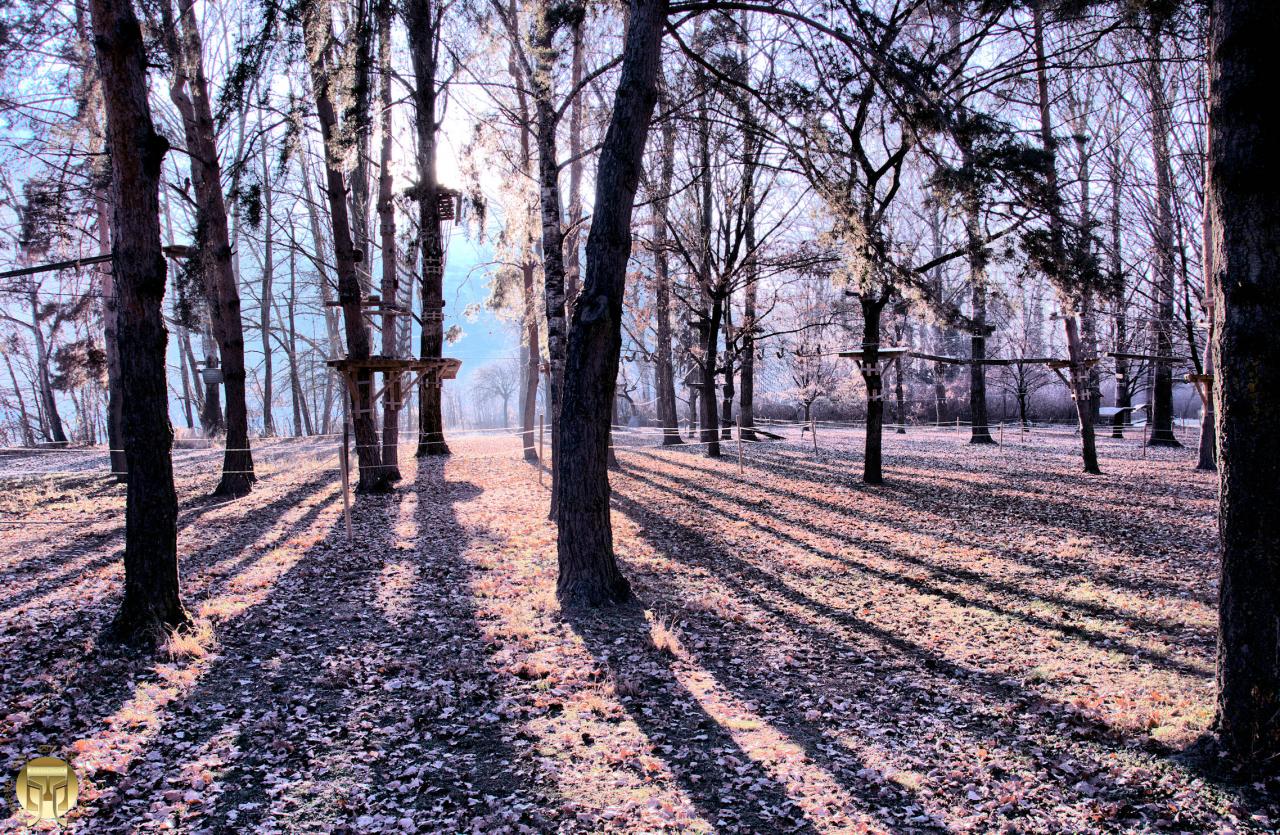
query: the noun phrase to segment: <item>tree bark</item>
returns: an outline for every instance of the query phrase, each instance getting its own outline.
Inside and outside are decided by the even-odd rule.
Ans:
[[[631,245],[631,220],[651,116],[657,99],[657,76],[661,60],[661,43],[666,24],[667,0],[632,0],[613,112],[600,153],[596,179],[596,200],[587,245],[587,266],[579,299],[575,302],[567,346],[564,392],[559,430],[562,464],[558,489],[558,597],[563,606],[600,605],[630,599],[630,587],[618,568],[613,551],[608,470],[610,416],[619,363],[622,304]]]
[[[655,368],[658,419],[663,429],[663,446],[683,444],[679,430],[673,360],[670,297],[671,285],[668,229],[671,191],[674,178],[674,167],[676,136],[675,122],[669,118],[662,124],[661,169],[656,194],[652,196],[653,227],[654,289],[656,325]]]
[[[1280,515],[1275,512],[1280,482],[1280,435],[1274,431],[1275,402],[1280,388],[1280,358],[1275,335],[1280,332],[1280,256],[1280,190],[1276,190],[1275,160],[1280,157],[1280,135],[1266,125],[1275,82],[1280,73],[1280,19],[1271,3],[1260,0],[1218,0],[1211,21],[1210,139],[1208,193],[1212,232],[1212,280],[1216,332],[1214,355],[1220,496],[1219,517],[1221,566],[1216,728],[1226,753],[1245,768],[1274,769],[1280,754],[1280,551]]]
[[[553,83],[556,59],[550,2],[542,0],[537,3],[531,34],[533,61],[533,71],[529,80],[533,98],[538,164],[539,199],[545,312],[547,323],[549,378],[548,404],[552,433],[552,487],[550,512],[553,518],[556,512],[558,469],[557,431],[562,397],[566,339],[566,282],[565,243],[560,194],[557,136],[558,119],[554,98]],[[539,348],[535,341],[531,347],[534,358],[529,366],[534,383],[529,389],[536,396]],[[531,430],[526,439],[525,460],[537,460]],[[532,274],[526,280],[532,296]]]
[[[1173,349],[1175,264],[1172,173],[1168,146],[1169,126],[1169,113],[1161,65],[1160,29],[1154,27],[1148,38],[1149,55],[1143,75],[1150,101],[1152,151],[1156,178],[1154,309],[1151,324],[1153,345],[1156,358],[1152,363],[1151,431],[1148,446],[1181,447],[1173,432],[1173,390],[1171,357]]]
[[[1126,280],[1122,257],[1122,159],[1118,143],[1111,158],[1110,179],[1111,198],[1109,211],[1110,243],[1108,250],[1110,281],[1114,289],[1112,300],[1115,353],[1128,352]],[[1118,411],[1112,420],[1112,438],[1123,438],[1124,426],[1129,422],[1130,414],[1127,410],[1132,406],[1130,371],[1128,360],[1122,357],[1115,357],[1114,401]]]
[[[986,359],[987,309],[987,291],[986,254],[976,235],[976,209],[970,216],[970,263],[971,315],[974,328],[970,338],[971,348],[971,358],[976,362],[970,363],[970,388],[971,444],[995,444],[990,432],[986,389],[985,366],[975,361]]]
[[[264,227],[263,263],[260,298],[260,323],[263,357],[263,435],[270,437],[276,434],[273,411],[274,397],[274,370],[271,338],[272,322],[271,317],[274,271],[274,244],[271,224],[273,199],[267,143],[264,141],[261,147],[263,179],[262,183]]]
[[[162,309],[167,273],[161,246],[158,197],[163,156],[169,148],[167,141],[155,132],[149,107],[143,32],[128,0],[90,0],[94,43],[103,92],[111,164],[112,232],[112,264],[119,315],[118,324],[123,402],[122,435],[129,473],[126,492],[125,531],[125,587],[123,601],[109,631],[113,637],[131,643],[155,646],[170,631],[191,622],[180,600],[176,540],[177,504],[170,457],[173,434],[169,421],[165,358],[167,336]]]
[[[249,444],[243,330],[239,292],[232,265],[232,252],[209,88],[203,66],[203,47],[193,3],[183,4],[176,19],[169,0],[159,4],[163,22],[163,40],[175,70],[169,95],[181,115],[189,154],[191,178],[197,206],[196,238],[206,294],[210,302],[211,326],[220,351],[226,401],[225,420],[226,437],[222,475],[214,495],[238,496],[247,494],[256,478]]]
[[[421,265],[422,325],[419,354],[424,358],[439,358],[443,350],[443,311],[445,304],[443,294],[444,242],[442,236],[436,163],[437,139],[436,103],[437,95],[438,20],[435,0],[406,0],[405,9],[410,54],[414,73],[414,123],[417,136],[418,181],[413,188],[419,209],[419,250]],[[450,451],[444,437],[440,381],[425,379],[419,384],[419,435],[416,456],[447,455]]]
[[[381,354],[387,357],[399,357],[397,341],[397,315],[394,309],[399,301],[398,255],[395,237],[396,227],[392,171],[393,154],[392,37],[392,13],[390,0],[378,0],[375,9],[377,25],[379,72],[380,136],[377,206],[381,265],[380,290],[384,312],[381,318]],[[402,478],[398,465],[399,415],[403,403],[402,376],[399,372],[387,372],[383,378],[384,390],[381,459],[389,480],[398,481]]]
[[[50,361],[47,352],[40,315],[40,303],[34,282],[29,287],[28,297],[32,322],[31,328],[35,349],[36,382],[42,419],[42,428],[45,439],[59,445],[65,445],[68,440],[59,414],[49,372]]]
[[[890,296],[887,289],[878,294],[864,293],[858,296],[864,320],[863,357],[860,363],[860,369],[866,388],[866,428],[864,452],[864,483],[871,485],[883,484],[882,463],[883,401],[883,382],[879,361],[882,311]]]
[[[1055,287],[1064,306],[1064,325],[1070,365],[1069,382],[1077,414],[1084,472],[1100,475],[1087,379],[1086,359],[1083,353],[1074,308],[1078,305],[1073,299],[1080,288],[1074,288],[1068,272],[1060,190],[1057,171],[1056,142],[1052,130],[1044,40],[1043,9],[1038,3],[1033,9],[1033,31],[1041,139],[1045,155],[1045,187],[1049,220],[1050,256],[1047,276]]]
[[[347,208],[346,192],[337,142],[337,116],[330,93],[331,78],[326,55],[332,38],[329,0],[318,0],[307,7],[303,20],[308,48],[308,58],[316,108],[324,150],[326,193],[330,210],[332,236],[338,285],[338,301],[342,307],[348,360],[367,360],[371,354],[370,334],[362,312],[361,286],[357,266],[357,252],[352,241]],[[376,430],[372,372],[358,369],[350,379],[354,382],[354,390],[344,392],[352,401],[351,419],[359,468],[357,492],[367,493],[386,492],[392,489],[388,474],[381,464],[380,445]]]
[[[707,458],[717,458],[721,456],[719,425],[715,382],[717,374],[718,344],[724,303],[721,282],[713,276],[712,253],[713,209],[710,145],[711,126],[709,109],[710,81],[704,69],[699,67],[697,71],[698,102],[699,208],[699,222],[698,235],[699,248],[698,279],[702,305],[698,321],[702,352],[702,386],[699,390],[701,405],[701,425],[700,442],[705,446],[704,453]]]

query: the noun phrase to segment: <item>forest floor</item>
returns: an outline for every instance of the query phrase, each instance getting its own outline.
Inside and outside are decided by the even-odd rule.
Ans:
[[[746,447],[741,469],[734,443],[714,462],[694,448],[627,447],[613,476],[615,545],[637,602],[592,614],[563,615],[555,602],[555,541],[537,468],[521,461],[516,439],[458,438],[451,459],[407,464],[399,491],[354,503],[354,545],[347,544],[332,441],[284,441],[258,451],[261,479],[252,495],[232,503],[206,498],[218,475],[216,452],[176,452],[184,597],[199,626],[156,658],[134,656],[97,641],[120,596],[123,490],[102,478],[102,455],[0,456],[0,763],[7,776],[41,750],[73,761],[81,798],[68,829],[78,832],[890,832],[1269,832],[1280,826],[1280,785],[1219,783],[1186,751],[1212,722],[1215,627],[1215,477],[1192,470],[1193,450],[1152,450],[1144,460],[1137,440],[1102,441],[1103,477],[1080,474],[1071,433],[1008,437],[1002,447],[969,447],[964,432],[927,430],[886,436],[885,486],[861,485],[861,432],[820,428],[818,450],[805,438]],[[13,815],[0,832],[23,830]]]

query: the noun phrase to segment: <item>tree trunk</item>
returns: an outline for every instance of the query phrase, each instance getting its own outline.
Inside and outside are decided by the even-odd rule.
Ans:
[[[381,265],[380,290],[384,313],[381,318],[381,354],[387,357],[398,357],[396,308],[399,298],[398,256],[395,237],[396,229],[392,168],[393,158],[392,33],[392,12],[390,0],[378,0],[375,10],[377,25],[379,72],[380,138],[377,208]],[[403,402],[402,375],[398,372],[390,372],[383,375],[384,386],[381,460],[389,479],[396,481],[402,478],[398,465],[399,417]]]
[[[183,327],[178,327],[179,351],[181,358],[180,368],[183,378],[183,389],[185,401],[185,415],[188,429],[194,429],[192,410],[193,404],[198,415],[203,415],[203,395],[197,380],[197,367],[190,339],[190,331]]]
[[[1169,113],[1161,65],[1160,30],[1154,29],[1148,37],[1149,54],[1143,75],[1148,90],[1152,128],[1153,156],[1156,178],[1154,309],[1151,325],[1154,350],[1157,358],[1152,361],[1151,431],[1148,446],[1181,447],[1173,432],[1173,390],[1171,357],[1173,349],[1175,260],[1174,252],[1173,187],[1168,142],[1169,130]]]
[[[734,377],[732,323],[732,300],[726,300],[723,318],[723,328],[725,347],[725,359],[723,371],[724,381],[722,388],[721,413],[721,440],[732,440],[733,410],[733,399],[735,394]]]
[[[631,222],[649,124],[657,97],[657,76],[661,60],[661,43],[666,24],[667,0],[632,0],[619,80],[611,118],[600,153],[596,179],[595,204],[587,245],[587,263],[581,295],[575,304],[567,345],[564,393],[559,430],[562,465],[558,485],[558,596],[563,606],[598,605],[630,599],[630,588],[615,562],[610,514],[610,489],[607,468],[611,410],[619,363],[623,295],[631,246]]]
[[[1087,379],[1087,370],[1078,331],[1078,323],[1072,312],[1077,303],[1073,299],[1074,288],[1068,272],[1061,199],[1056,163],[1056,141],[1053,136],[1044,41],[1043,9],[1038,3],[1033,9],[1033,28],[1041,140],[1045,155],[1045,189],[1049,220],[1050,258],[1047,266],[1050,279],[1063,302],[1065,331],[1070,365],[1069,382],[1077,414],[1084,472],[1100,475]]]
[[[202,430],[206,437],[213,438],[222,433],[224,429],[223,411],[221,401],[221,391],[218,383],[205,381],[200,373],[200,366],[192,362],[192,372],[197,386],[203,386],[200,419]],[[205,327],[201,334],[202,349],[204,353],[206,368],[218,363],[218,352],[216,342],[209,328]]]
[[[264,140],[261,148],[263,172],[262,188],[264,223],[264,248],[260,300],[260,322],[263,356],[263,434],[268,437],[276,435],[273,412],[274,396],[273,386],[274,382],[273,350],[270,337],[272,328],[271,313],[274,271],[274,248],[271,222],[273,197],[267,144]]]
[[[569,146],[569,230],[565,238],[563,248],[565,264],[565,298],[566,310],[572,305],[579,291],[581,267],[580,258],[580,228],[583,217],[581,193],[584,151],[582,142],[583,124],[583,99],[587,92],[581,88],[585,72],[585,51],[583,18],[575,16],[571,23],[571,88],[576,92],[570,105]]]
[[[189,154],[192,185],[197,206],[196,238],[206,294],[210,301],[211,326],[220,351],[226,401],[225,420],[226,439],[221,480],[213,494],[236,497],[248,493],[255,478],[249,445],[243,331],[240,299],[232,263],[232,252],[209,88],[203,66],[203,46],[193,4],[183,5],[177,19],[168,0],[160,5],[164,29],[162,38],[175,70],[169,95],[181,115]]]
[[[32,320],[32,332],[35,348],[35,357],[37,390],[43,418],[43,433],[47,440],[59,445],[64,445],[68,442],[59,413],[49,371],[50,360],[46,349],[40,315],[40,305],[34,283],[29,286],[28,296]]]
[[[3,356],[17,402],[22,426],[23,440],[26,446],[34,447],[36,443],[32,427],[32,422],[20,387],[18,383],[9,353],[0,346],[0,356]]]
[[[536,6],[532,32],[533,71],[530,80],[535,110],[540,216],[544,289],[544,305],[547,324],[549,388],[547,394],[552,436],[551,499],[550,517],[555,518],[558,493],[556,488],[559,477],[558,429],[562,399],[566,341],[566,284],[565,241],[560,198],[558,150],[556,136],[558,120],[552,87],[555,69],[554,30],[549,2],[542,0]],[[575,69],[581,73],[580,27],[575,32]],[[537,460],[531,431],[526,438],[525,460]],[[532,344],[534,355],[530,368],[534,382],[531,390],[536,393],[538,345]],[[577,232],[572,239],[574,269],[577,269]],[[526,277],[530,296],[532,292],[532,274]],[[524,99],[521,95],[520,108],[525,111]]]
[[[712,247],[713,216],[711,159],[710,155],[711,129],[709,106],[710,81],[704,69],[699,67],[696,72],[698,91],[698,119],[699,191],[700,195],[699,216],[699,252],[698,279],[702,305],[698,320],[699,334],[702,344],[702,386],[699,390],[702,415],[700,441],[705,446],[704,455],[709,458],[721,457],[719,426],[715,383],[718,372],[718,342],[724,303],[721,282],[713,279]]]
[[[441,224],[436,164],[437,137],[436,106],[436,62],[438,34],[434,0],[406,0],[405,9],[410,54],[414,73],[414,121],[417,138],[418,179],[413,192],[418,202],[421,269],[422,324],[420,354],[424,358],[437,358],[443,355],[443,284],[444,246]],[[444,437],[440,381],[425,378],[419,386],[419,434],[416,456],[447,455],[450,451]]]
[[[1109,223],[1111,236],[1109,251],[1111,282],[1116,290],[1112,300],[1116,353],[1128,352],[1126,281],[1122,258],[1122,198],[1121,183],[1122,167],[1118,145],[1113,155],[1111,170],[1111,202]],[[1118,411],[1112,420],[1112,438],[1123,438],[1123,428],[1129,421],[1129,409],[1132,405],[1130,371],[1128,360],[1122,357],[1115,357],[1115,405]]]
[[[104,348],[107,368],[107,436],[111,473],[119,484],[127,480],[127,464],[125,459],[121,429],[123,403],[121,396],[120,363],[118,344],[117,315],[117,305],[114,280],[109,264],[104,264],[99,270],[100,286],[103,298]],[[101,255],[111,254],[109,206],[108,197],[103,191],[98,191],[95,197],[96,219]],[[192,424],[189,399],[185,399],[188,427]],[[185,373],[183,379],[184,394],[186,389]]]
[[[990,432],[985,380],[985,366],[976,361],[986,358],[986,347],[987,293],[984,256],[975,256],[982,261],[971,260],[970,269],[972,316],[974,330],[971,335],[971,358],[976,362],[970,363],[970,388],[971,444],[995,444]]]
[[[655,368],[658,418],[663,430],[663,446],[683,444],[679,431],[673,361],[670,298],[671,282],[668,245],[668,229],[671,189],[673,184],[676,135],[675,121],[668,119],[662,126],[661,169],[658,185],[658,193],[652,196],[653,228],[654,288],[656,327]]]
[[[988,278],[987,272],[988,254],[982,241],[979,199],[976,195],[968,195],[965,200],[965,227],[967,240],[972,329],[970,340],[971,358],[976,361],[969,365],[970,389],[971,444],[995,444],[990,433],[985,374],[985,366],[980,361],[986,358]],[[966,146],[964,152],[967,159],[971,153]]]
[[[1280,755],[1280,553],[1280,516],[1275,510],[1278,501],[1280,438],[1274,427],[1275,401],[1280,388],[1280,362],[1275,335],[1280,332],[1280,251],[1280,192],[1275,187],[1274,165],[1280,154],[1280,136],[1266,124],[1280,65],[1280,21],[1272,3],[1255,0],[1218,0],[1211,21],[1210,141],[1208,190],[1213,244],[1211,260],[1216,334],[1214,357],[1220,500],[1219,521],[1221,561],[1217,728],[1224,751],[1245,768],[1273,769]]]
[[[329,203],[338,288],[338,301],[342,307],[348,358],[357,361],[370,358],[370,334],[362,313],[361,287],[357,267],[357,251],[352,242],[339,149],[337,145],[337,116],[330,94],[331,79],[326,56],[332,36],[330,4],[325,0],[319,0],[307,7],[303,20],[308,48],[308,57],[317,113],[324,150],[327,198]],[[354,432],[359,470],[357,493],[388,492],[391,488],[387,472],[381,465],[380,447],[374,418],[373,375],[369,370],[357,370],[351,378],[355,389],[347,392],[352,401],[351,422]]]
[[[864,355],[859,367],[866,387],[866,427],[864,457],[864,483],[871,485],[882,484],[883,383],[879,361],[879,352],[881,333],[881,315],[889,296],[888,290],[876,295],[867,292],[860,295],[859,299],[864,321]]]
[[[167,141],[154,130],[148,98],[143,34],[130,3],[125,0],[91,0],[94,41],[103,92],[111,166],[113,272],[119,313],[118,325],[123,403],[122,434],[128,469],[125,520],[125,587],[123,600],[109,633],[129,643],[155,646],[169,632],[191,622],[180,600],[176,546],[177,504],[170,457],[173,435],[168,416],[165,352],[167,337],[162,309],[167,270],[161,247],[158,192]]]
[[[904,376],[902,357],[900,356],[894,358],[896,412],[896,434],[906,434],[905,429],[906,416]]]
[[[522,376],[523,387],[521,399],[521,434],[524,460],[531,462],[538,462],[535,434],[537,407],[537,395],[540,379],[540,341],[536,303],[535,275],[536,265],[530,260],[522,266],[523,288],[525,303],[524,320],[525,340],[528,345]]]
[[[297,289],[296,274],[296,252],[291,247],[289,255],[289,299],[287,307],[288,329],[288,356],[294,426],[294,435],[313,435],[313,427],[305,395],[302,388],[301,373],[297,359],[297,333],[296,310]]]

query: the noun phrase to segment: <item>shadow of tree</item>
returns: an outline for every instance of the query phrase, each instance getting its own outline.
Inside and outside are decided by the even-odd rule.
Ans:
[[[938,653],[794,589],[775,574],[729,552],[694,527],[672,520],[669,506],[658,510],[615,492],[614,505],[639,525],[643,537],[675,563],[699,570],[694,575],[714,577],[748,605],[784,627],[783,634],[730,628],[722,622],[708,624],[703,634],[721,634],[728,644],[698,655],[698,660],[723,686],[746,697],[773,703],[778,725],[851,788],[850,769],[832,761],[821,742],[833,729],[797,718],[796,697],[823,693],[828,703],[852,699],[857,722],[852,733],[895,758],[911,760],[905,752],[971,746],[960,756],[963,763],[978,763],[972,778],[979,785],[1010,777],[1010,767],[1035,776],[1034,784],[1060,793],[1048,807],[1064,803],[1091,814],[1104,807],[1121,819],[1142,807],[1176,800],[1178,787],[1161,780],[1148,784],[1112,778],[1111,769],[1137,764],[1152,771],[1181,774],[1176,783],[1193,786],[1200,775],[1175,759],[1178,751],[1150,741],[1136,739],[1009,680],[952,662]],[[733,665],[732,658],[755,658],[760,665],[767,645],[786,651],[785,633],[798,636],[806,654],[801,688],[793,688],[786,675]],[[649,572],[637,578],[637,586],[655,591],[655,602],[697,619],[709,617],[691,606],[690,591],[668,572]],[[1003,765],[986,774],[975,751],[980,747],[1003,751]],[[1214,789],[1245,804],[1260,802],[1237,787],[1218,784]],[[1213,827],[1217,818],[1200,822]]]
[[[632,695],[621,699],[628,713],[658,751],[667,751],[667,764],[704,819],[719,830],[758,832],[818,832],[788,797],[785,789],[741,748],[726,729],[708,714],[695,696],[671,673],[670,660],[648,639],[649,629],[641,602],[633,602],[601,611],[566,611],[565,618],[600,665],[618,679],[626,681]]]
[[[531,788],[531,768],[510,748],[500,723],[485,718],[494,708],[495,688],[485,675],[480,634],[458,627],[470,622],[461,556],[468,537],[453,517],[452,504],[478,494],[478,488],[461,482],[428,485],[429,475],[419,473],[419,523],[432,525],[431,547],[402,547],[393,533],[407,492],[361,498],[353,512],[357,540],[348,547],[341,520],[272,584],[265,599],[219,627],[219,656],[203,670],[191,691],[168,708],[164,722],[124,775],[109,782],[94,811],[93,825],[118,832],[152,812],[213,832],[245,832],[266,826],[281,831],[363,832],[374,826],[409,826],[410,831],[443,831],[459,821],[512,820],[536,827],[541,822]],[[396,581],[396,570],[413,576],[408,586]],[[389,588],[400,600],[388,601]]]
[[[785,520],[787,525],[926,572],[933,579],[925,580],[880,568],[852,556],[821,549],[775,524],[762,526],[769,535],[848,566],[864,574],[958,605],[981,609],[1094,645],[1101,650],[1115,650],[1160,667],[1193,677],[1210,678],[1213,674],[1202,666],[1173,657],[1169,653],[1139,646],[1116,636],[1077,624],[1015,609],[943,586],[947,581],[973,585],[1030,602],[1041,602],[1149,631],[1165,633],[1183,646],[1189,637],[1196,637],[1201,647],[1212,647],[1212,636],[1199,635],[1185,625],[1153,621],[1096,604],[1081,603],[1059,594],[1033,591],[974,571],[945,566],[865,538],[858,537],[811,520],[846,513],[848,509],[795,493],[774,484],[758,484],[756,488],[807,506],[815,515]],[[713,511],[724,521],[758,525],[758,520],[727,508],[739,505],[740,497],[708,486],[706,476],[693,488],[651,469],[633,466],[629,474],[636,480],[680,497],[692,504],[713,499],[720,501]],[[1017,563],[1019,554],[1006,549],[1005,553]],[[936,530],[928,530],[929,537],[942,538]],[[864,512],[862,519],[873,518]]]

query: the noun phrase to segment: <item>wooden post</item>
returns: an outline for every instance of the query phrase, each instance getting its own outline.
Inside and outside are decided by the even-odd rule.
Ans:
[[[345,385],[342,388],[343,416],[343,428],[340,458],[345,525],[347,534],[347,539],[349,546],[353,541],[353,532],[350,508],[349,487],[349,455],[348,451],[349,437],[349,401],[350,393]]]
[[[539,484],[543,485],[544,455],[544,443],[545,421],[545,416],[539,413],[539,447],[538,451],[539,465]]]
[[[1148,431],[1151,421],[1151,412],[1148,410],[1146,419],[1143,426],[1142,447],[1142,456],[1145,460],[1147,456],[1147,441]]]
[[[743,442],[742,435],[742,428],[739,421],[737,429],[737,448],[739,468],[740,476],[744,475],[743,456],[743,451],[742,446]]]
[[[998,442],[1002,447],[1003,443],[1003,417],[998,428],[999,437]]]
[[[816,418],[811,412],[810,423],[810,428],[813,445],[815,453],[818,451],[818,445],[816,433]]]

